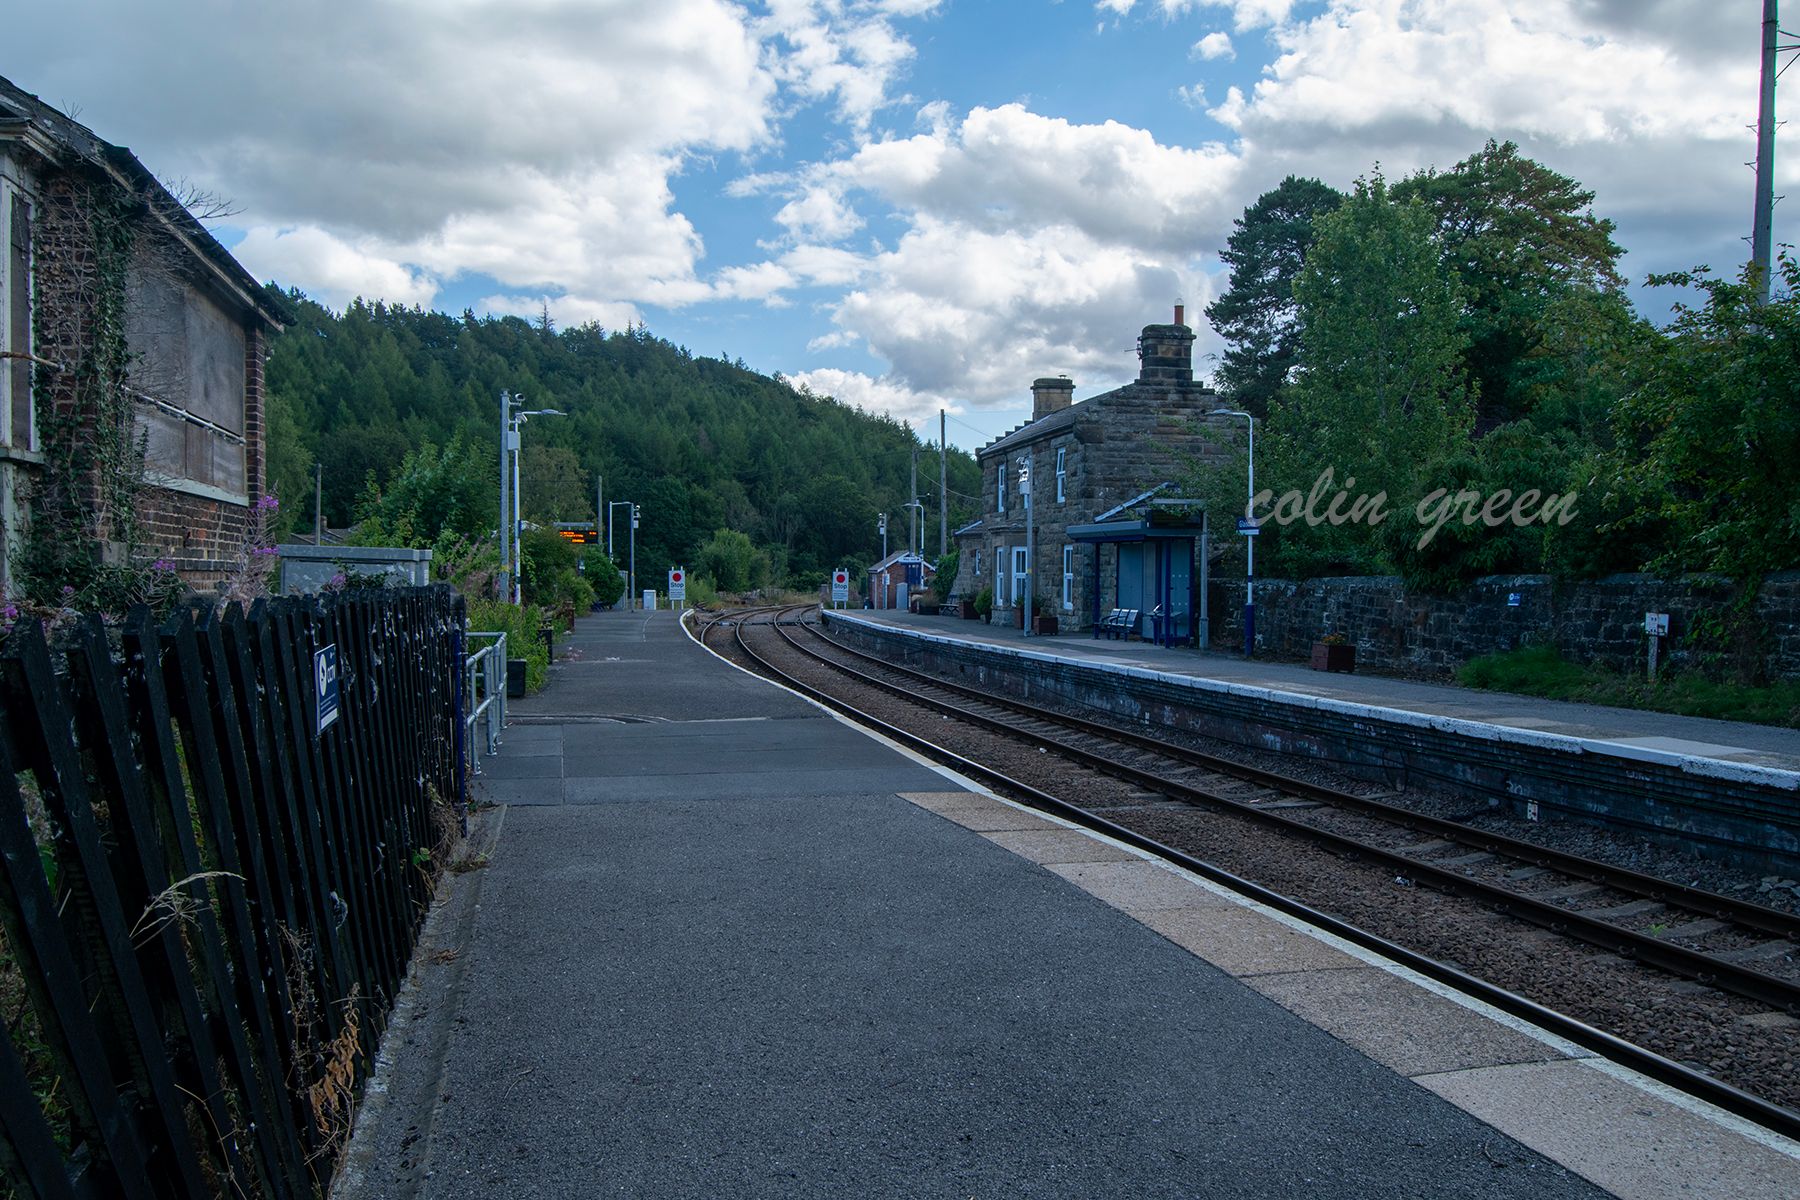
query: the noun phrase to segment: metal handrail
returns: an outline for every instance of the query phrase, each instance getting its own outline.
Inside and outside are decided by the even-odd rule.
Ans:
[[[471,648],[465,659],[465,692],[470,704],[465,721],[465,742],[469,749],[471,774],[480,775],[482,754],[492,755],[498,752],[505,723],[506,707],[506,669],[507,633],[494,631],[469,631],[466,635],[471,642],[475,639],[495,639],[478,650]],[[474,736],[478,720],[485,723],[483,741],[478,743]]]

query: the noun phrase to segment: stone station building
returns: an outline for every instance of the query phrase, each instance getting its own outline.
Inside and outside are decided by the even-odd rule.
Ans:
[[[1187,640],[1195,633],[1200,565],[1204,560],[1203,513],[1179,500],[1180,483],[1200,461],[1224,455],[1218,444],[1202,435],[1207,413],[1218,407],[1215,392],[1193,378],[1192,349],[1195,336],[1177,305],[1174,323],[1145,325],[1139,338],[1140,374],[1129,384],[1076,403],[1071,380],[1060,376],[1033,381],[1033,419],[976,452],[984,481],[984,513],[956,533],[960,564],[953,595],[970,598],[992,588],[997,622],[1016,622],[1028,583],[1044,614],[1057,616],[1060,632],[1088,629],[1096,612],[1103,616],[1116,606],[1140,610],[1139,635]],[[1038,489],[1031,505],[1035,554],[1028,553],[1025,498],[1020,494],[1020,470],[1027,468]],[[1170,600],[1170,621],[1159,629],[1150,613],[1163,596]],[[1156,536],[1132,540],[1121,526],[1131,523],[1158,527]],[[1187,531],[1178,537],[1163,536],[1172,527]]]

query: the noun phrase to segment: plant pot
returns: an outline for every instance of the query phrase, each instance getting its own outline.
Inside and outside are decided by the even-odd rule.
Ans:
[[[959,614],[963,620],[972,620],[976,618],[980,615],[976,609],[973,601],[964,599],[959,602]]]
[[[1022,605],[1015,605],[1012,610],[1013,622],[1016,628],[1024,629],[1024,615],[1025,611]]]
[[[1351,673],[1355,668],[1355,646],[1350,644],[1329,644],[1320,642],[1312,644],[1310,663],[1311,668],[1315,670]]]
[[[936,603],[921,601],[916,604],[915,611],[917,614],[927,616],[936,616],[940,614],[940,605]]]
[[[1033,621],[1033,634],[1039,636],[1046,636],[1055,635],[1058,631],[1058,618],[1053,615],[1037,615]]]

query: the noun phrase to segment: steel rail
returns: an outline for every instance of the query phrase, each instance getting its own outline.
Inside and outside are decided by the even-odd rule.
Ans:
[[[1476,898],[1504,913],[1559,934],[1784,1011],[1800,1011],[1800,984],[1619,926],[1611,922],[1470,877],[1454,869],[1377,846],[1102,755],[1065,742],[1051,742],[1055,752],[1064,758],[1170,796],[1221,808],[1321,846],[1347,857],[1377,862],[1415,882],[1429,884],[1439,891]],[[1027,737],[1040,744],[1048,739],[997,718],[917,693],[813,653],[776,626],[777,633],[796,651],[861,682],[1009,737]]]
[[[741,624],[733,633],[742,653],[776,681],[921,754],[1026,800],[1029,804],[1141,850],[1232,891],[1380,955],[1622,1065],[1782,1135],[1800,1139],[1800,1114],[1472,975],[1257,884],[984,765],[865,712],[780,669],[749,647]]]
[[[990,696],[970,687],[881,659],[831,638],[815,626],[806,625],[808,632],[837,650],[885,670],[987,704],[1110,741],[1121,742],[1258,785],[1341,808],[1350,808],[1478,849],[1556,871],[1800,943],[1800,916],[1469,826],[1460,823],[1192,749],[1168,744],[1143,733],[1041,707],[1015,698]]]

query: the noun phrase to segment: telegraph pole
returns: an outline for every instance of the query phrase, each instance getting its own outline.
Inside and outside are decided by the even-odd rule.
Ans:
[[[322,462],[315,462],[315,546],[322,545]]]
[[[1770,297],[1773,268],[1772,245],[1772,225],[1775,119],[1774,108],[1779,34],[1777,9],[1779,0],[1764,0],[1763,11],[1760,89],[1757,133],[1756,178],[1751,261],[1756,273],[1757,299],[1765,305]]]
[[[940,559],[947,553],[947,458],[946,413],[941,407],[940,412]]]
[[[915,546],[922,547],[922,508],[919,504],[917,481],[918,451],[916,440],[912,449],[911,475],[909,508],[909,532],[907,549],[908,553],[913,553]]]

